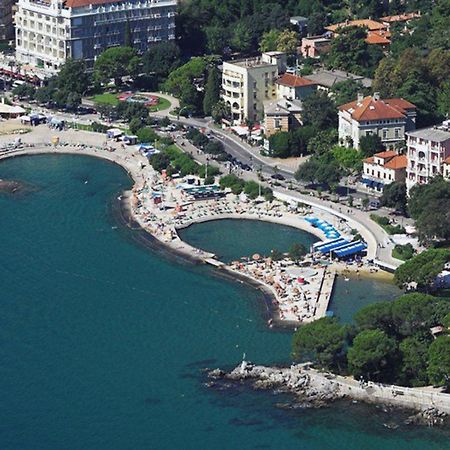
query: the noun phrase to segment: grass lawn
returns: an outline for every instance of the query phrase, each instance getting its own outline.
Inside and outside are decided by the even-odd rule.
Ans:
[[[119,103],[119,99],[118,101],[117,96],[119,94],[108,93],[102,93],[104,94],[99,94],[94,96],[89,99],[95,103],[106,104],[108,104],[113,106],[117,106]]]
[[[149,107],[149,111],[152,112],[169,109],[171,105],[170,101],[164,98],[160,97],[158,97],[159,100],[157,105],[155,106]]]

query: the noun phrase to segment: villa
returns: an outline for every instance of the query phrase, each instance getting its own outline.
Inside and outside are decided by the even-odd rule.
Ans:
[[[351,146],[355,148],[359,148],[361,138],[364,136],[375,135],[380,137],[382,143],[387,147],[392,147],[397,143],[405,140],[405,133],[415,129],[416,111],[415,105],[401,98],[381,99],[379,93],[374,93],[374,95],[363,98],[362,94],[358,96],[357,100],[340,106],[339,109],[339,139],[342,145]]]

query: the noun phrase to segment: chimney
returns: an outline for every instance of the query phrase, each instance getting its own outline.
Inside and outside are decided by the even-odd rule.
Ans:
[[[359,92],[358,91],[357,97],[357,101],[358,103],[363,101],[364,97],[363,93]]]
[[[373,96],[373,100],[375,101],[379,101],[380,99],[380,93],[378,92],[374,92]]]

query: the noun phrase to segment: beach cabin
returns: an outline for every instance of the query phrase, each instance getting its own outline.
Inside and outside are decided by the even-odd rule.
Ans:
[[[121,137],[121,140],[127,145],[136,145],[138,142],[138,136],[134,135],[125,135]]]
[[[123,135],[123,131],[117,128],[107,129],[106,135],[108,139],[117,139],[121,136]]]

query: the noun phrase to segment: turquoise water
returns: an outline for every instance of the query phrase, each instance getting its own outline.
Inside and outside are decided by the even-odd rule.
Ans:
[[[301,243],[308,249],[318,238],[295,228],[266,222],[250,220],[237,220],[228,219],[211,222],[200,223],[179,231],[181,238],[194,246],[214,253],[220,260],[227,262],[257,253],[264,255],[269,255],[272,249],[276,249],[282,252],[288,252],[293,243]]]
[[[227,262],[257,253],[268,255],[275,248],[286,253],[294,242],[301,243],[308,248],[319,239],[296,228],[251,220],[217,220],[193,225],[179,232],[181,238],[192,245],[214,253],[221,260]],[[350,282],[345,281],[341,275],[336,280],[333,294],[329,309],[345,323],[350,323],[355,312],[368,304],[381,301],[392,300],[403,293],[392,283],[373,278],[353,276]]]
[[[245,351],[250,359],[266,363],[289,360],[290,334],[268,330],[263,319],[260,294],[240,284],[217,278],[210,269],[172,262],[133,240],[139,233],[120,228],[110,212],[119,192],[131,183],[121,168],[83,156],[34,156],[0,163],[0,177],[24,180],[37,187],[31,192],[17,196],[0,195],[1,262],[0,341],[0,449],[298,449],[447,449],[447,436],[440,430],[416,429],[388,430],[381,424],[388,419],[378,409],[345,405],[319,411],[286,412],[272,406],[281,399],[271,394],[244,390],[214,391],[205,387],[201,367],[233,366]]]

